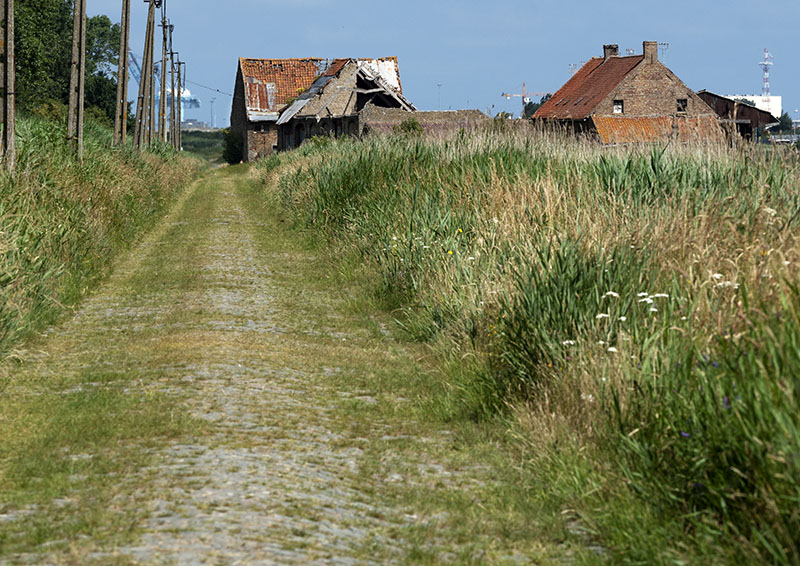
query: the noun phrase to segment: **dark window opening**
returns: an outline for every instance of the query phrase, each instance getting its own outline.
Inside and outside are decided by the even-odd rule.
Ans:
[[[614,100],[613,103],[613,113],[616,114],[623,114],[624,112],[624,104],[623,100]]]
[[[677,112],[682,113],[683,113],[687,112],[688,108],[688,99],[683,98],[681,99],[677,99]]]

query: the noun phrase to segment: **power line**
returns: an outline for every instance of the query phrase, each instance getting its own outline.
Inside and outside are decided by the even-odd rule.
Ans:
[[[185,80],[185,82],[216,92],[227,96],[234,96],[231,94],[227,93],[215,88],[206,86],[189,80]]]

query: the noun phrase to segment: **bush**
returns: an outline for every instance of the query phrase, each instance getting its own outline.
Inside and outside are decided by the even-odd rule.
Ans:
[[[233,132],[229,129],[224,129],[223,132],[224,139],[223,158],[228,164],[237,164],[243,161],[244,142],[241,135]]]

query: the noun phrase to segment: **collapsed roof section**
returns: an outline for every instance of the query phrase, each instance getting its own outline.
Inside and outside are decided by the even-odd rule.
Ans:
[[[319,95],[330,81],[339,81],[344,68],[355,65],[360,75],[352,88],[370,92],[357,94],[372,94],[370,98],[380,101],[392,99],[391,107],[413,107],[402,95],[402,89],[396,56],[377,59],[331,59],[315,58],[269,59],[240,58],[239,63],[242,77],[247,118],[251,122],[277,122],[288,106],[303,100],[309,100]],[[293,115],[306,104],[293,109]]]
[[[368,59],[354,59],[338,60],[323,74],[281,114],[276,124],[282,125],[294,118],[314,118],[318,120],[327,117],[353,115],[359,112],[368,104],[388,108],[396,108],[408,111],[417,110],[402,94],[395,58],[374,60]]]

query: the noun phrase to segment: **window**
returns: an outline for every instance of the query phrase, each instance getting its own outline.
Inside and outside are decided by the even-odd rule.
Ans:
[[[624,112],[624,104],[623,100],[614,100],[613,103],[613,113],[616,114],[623,114]]]
[[[680,113],[686,113],[688,109],[688,99],[684,98],[680,98],[682,99],[677,99],[677,112]]]

